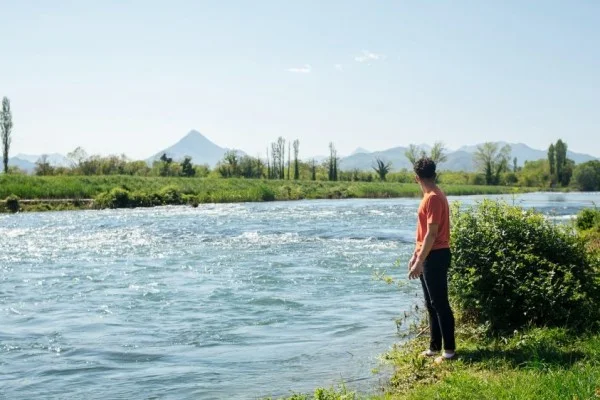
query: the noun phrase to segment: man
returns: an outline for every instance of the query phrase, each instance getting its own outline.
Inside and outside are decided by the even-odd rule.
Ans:
[[[433,160],[424,157],[417,161],[414,166],[417,181],[422,189],[423,197],[418,210],[418,215],[416,241],[416,248],[413,255],[408,264],[410,280],[420,278],[422,284],[427,310],[429,315],[430,335],[430,348],[421,354],[427,357],[434,357],[444,348],[442,355],[435,358],[436,364],[455,358],[455,322],[448,298],[447,274],[451,259],[449,244],[450,231],[449,206],[445,195],[435,182],[436,176],[436,166]]]

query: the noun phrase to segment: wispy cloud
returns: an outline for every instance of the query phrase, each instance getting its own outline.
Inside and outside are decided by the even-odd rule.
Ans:
[[[306,74],[311,72],[311,66],[308,64],[303,65],[305,66],[300,67],[296,67],[287,69],[288,72],[297,73],[302,73]]]
[[[339,71],[343,71],[344,69],[342,64],[335,64],[334,68]]]
[[[369,51],[364,50],[361,55],[355,57],[355,61],[362,63],[368,62],[369,63],[371,62],[385,60],[386,56],[382,54],[373,53]]]

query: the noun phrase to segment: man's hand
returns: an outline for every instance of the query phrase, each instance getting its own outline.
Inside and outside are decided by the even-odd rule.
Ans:
[[[417,257],[416,254],[414,254],[409,261],[408,266],[408,271],[410,271],[416,261]]]
[[[418,260],[415,260],[410,268],[408,276],[409,279],[418,279],[423,272],[423,262]]]

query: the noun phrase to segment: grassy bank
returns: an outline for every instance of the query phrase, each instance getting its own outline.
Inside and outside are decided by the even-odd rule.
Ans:
[[[560,328],[531,328],[505,337],[485,338],[475,326],[463,326],[457,336],[460,347],[460,359],[439,366],[419,356],[419,352],[428,347],[428,341],[424,338],[415,339],[405,346],[393,349],[387,356],[397,369],[387,394],[372,398],[407,399],[592,399],[600,395],[600,335],[577,335]]]
[[[0,177],[0,200],[12,195],[22,199],[107,199],[108,194],[115,189],[122,189],[128,193],[127,197],[137,199],[127,206],[147,206],[163,204],[210,203],[285,200],[314,199],[414,197],[421,195],[417,184],[376,182],[345,182],[225,179],[118,176],[30,176],[6,175]],[[516,189],[511,187],[466,185],[447,185],[443,187],[449,195],[466,195],[514,193]],[[52,203],[48,202],[43,206],[52,208]],[[100,202],[101,207],[107,205]]]

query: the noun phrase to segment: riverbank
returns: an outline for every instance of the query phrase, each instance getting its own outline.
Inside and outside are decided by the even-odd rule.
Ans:
[[[19,211],[32,211],[97,208],[142,207],[165,205],[270,201],[312,199],[376,198],[420,197],[420,190],[417,184],[378,182],[349,182],[225,179],[165,177],[107,176],[29,176],[9,175],[0,177],[0,199],[16,196],[19,200]],[[472,195],[517,193],[534,191],[534,188],[521,188],[498,186],[459,185],[441,185],[448,195]],[[10,211],[4,199],[0,204],[0,211]]]
[[[518,331],[506,337],[488,338],[483,335],[483,330],[475,325],[462,325],[457,332],[457,342],[459,346],[459,359],[436,366],[431,360],[420,355],[423,350],[428,348],[428,339],[424,336],[417,337],[404,344],[394,346],[384,357],[393,366],[395,373],[383,393],[367,395],[355,393],[343,388],[319,388],[312,394],[296,394],[286,400],[330,399],[335,400],[364,399],[376,400],[465,399],[482,400],[514,399],[527,400],[592,399],[600,397],[600,334],[578,335],[561,328],[536,328]]]

